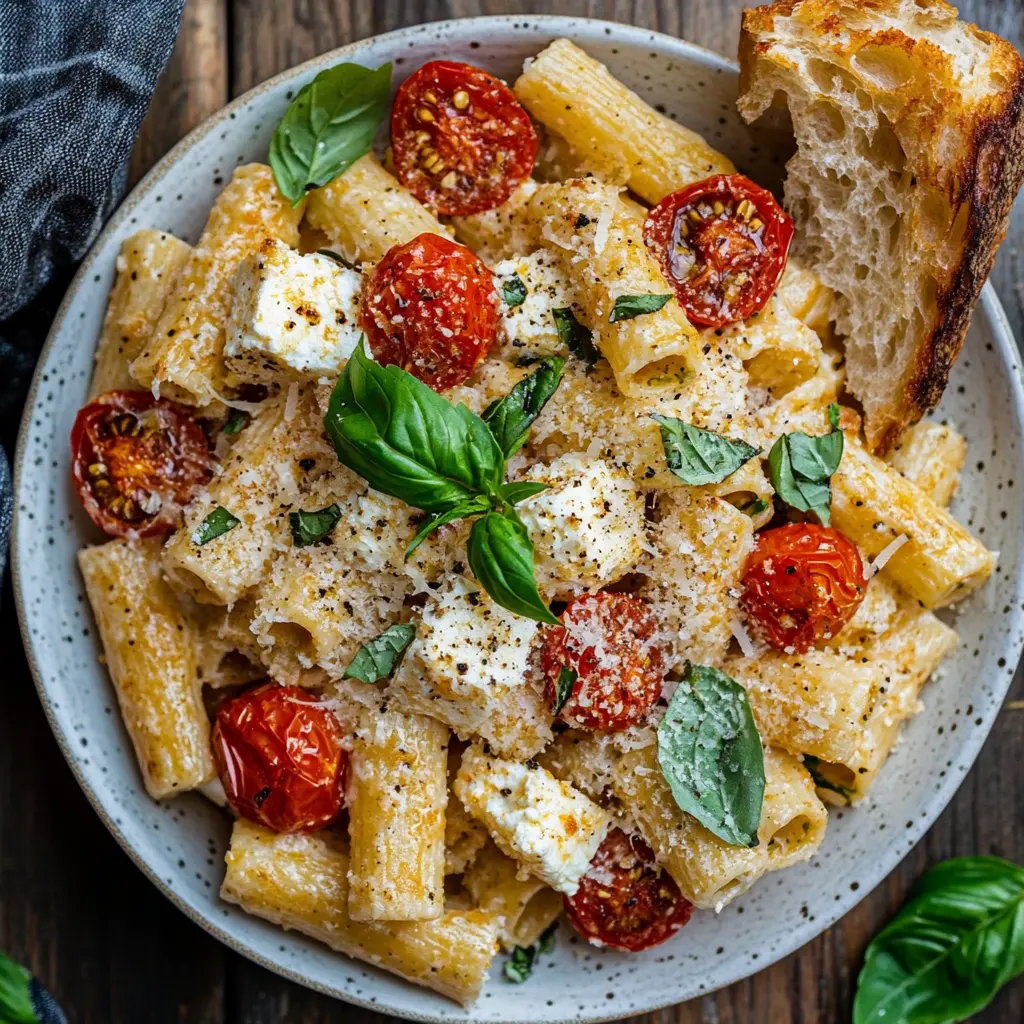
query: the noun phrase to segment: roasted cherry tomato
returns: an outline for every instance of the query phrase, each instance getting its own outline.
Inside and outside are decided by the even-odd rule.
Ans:
[[[176,527],[182,509],[198,488],[212,477],[212,464],[207,438],[186,407],[167,399],[156,399],[147,391],[109,391],[79,411],[71,433],[74,482],[84,508],[96,525],[112,536],[147,536],[168,532]]]
[[[477,67],[454,61],[432,61],[419,68],[399,88],[391,112],[391,140],[396,173],[402,184],[427,205],[445,215],[467,215],[493,209],[505,202],[516,188],[531,175],[539,143],[528,115],[507,85]]]
[[[581,596],[570,602],[561,616],[562,625],[547,629],[541,654],[546,697],[554,707],[558,697],[558,682],[564,668],[578,674],[570,694],[560,712],[562,718],[573,725],[594,730],[615,731],[624,729],[640,720],[661,694],[663,682],[663,660],[661,650],[652,640],[657,628],[656,620],[644,600],[625,594],[600,592]]]
[[[765,306],[784,272],[794,224],[770,193],[740,174],[712,176],[668,195],[648,213],[644,228],[644,241],[660,261],[664,274],[673,287],[679,302],[692,322],[715,328],[745,319]]]
[[[486,357],[496,337],[498,315],[493,279],[485,264],[469,249],[443,237],[425,232],[405,244],[391,248],[363,282],[360,320],[375,358],[380,363],[400,366],[439,392],[466,382],[478,363]]]
[[[867,581],[858,548],[847,537],[835,529],[808,523],[796,523],[763,531],[758,534],[744,573],[741,599],[752,633],[775,648],[795,652],[805,652],[817,643],[835,636],[853,616],[864,597]]]
[[[621,829],[613,828],[598,849],[574,896],[563,898],[569,922],[583,937],[607,946],[637,952],[665,942],[689,921],[693,905],[682,896],[674,880],[656,865],[652,850],[637,836],[630,837]]]
[[[335,715],[312,694],[298,686],[280,686],[272,682],[257,686],[220,705],[212,734],[212,747],[219,775],[231,807],[240,815],[279,832],[311,831],[324,827],[336,819],[343,808],[349,754],[342,747],[342,732]]]

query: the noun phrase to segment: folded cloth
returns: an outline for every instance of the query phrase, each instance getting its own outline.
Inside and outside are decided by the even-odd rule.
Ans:
[[[83,257],[124,189],[130,153],[158,77],[170,55],[185,0],[0,0],[0,252],[0,322],[21,308],[16,324],[0,323],[0,419],[4,419],[3,444],[10,451],[13,438],[6,422],[15,408],[20,409],[27,383],[26,366],[31,366],[52,319],[53,303],[50,297],[34,318],[25,307],[55,274]],[[2,571],[7,535],[3,510],[9,500],[9,487],[0,490],[0,567]]]

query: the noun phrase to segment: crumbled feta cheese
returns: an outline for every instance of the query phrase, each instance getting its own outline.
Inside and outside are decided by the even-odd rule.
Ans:
[[[560,341],[551,310],[572,306],[571,284],[551,254],[541,249],[530,255],[503,260],[494,267],[495,285],[498,294],[500,354],[505,358],[513,359],[524,354],[539,356],[554,354],[566,354],[565,347]],[[526,297],[522,303],[511,308],[505,300],[505,290],[508,285],[515,286],[516,275],[525,287]]]
[[[361,275],[318,253],[300,254],[277,240],[266,239],[259,249],[241,262],[233,278],[234,299],[226,330],[224,356],[228,366],[240,379],[259,382],[274,382],[299,376],[319,377],[325,374],[338,374],[361,336],[358,320]]]
[[[465,752],[453,788],[468,812],[487,827],[496,843],[504,852],[520,862],[522,875],[533,874],[560,892],[573,896],[612,823],[611,816],[593,801],[534,762],[524,764],[495,758],[477,744]]]

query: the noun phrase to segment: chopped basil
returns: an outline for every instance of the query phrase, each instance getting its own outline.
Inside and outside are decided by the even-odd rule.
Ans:
[[[195,544],[201,546],[230,531],[240,524],[240,520],[223,507],[219,506],[208,514],[191,536],[191,541]]]
[[[555,933],[558,922],[554,922],[545,930],[536,943],[528,947],[515,946],[504,966],[505,977],[510,981],[517,984],[524,982],[530,975],[540,954],[553,952],[555,947]]]
[[[324,70],[300,90],[274,131],[269,150],[269,159],[278,188],[295,206],[309,189],[323,186],[344,172],[351,164],[369,151],[375,134],[388,109],[392,67],[390,62],[372,70],[356,64],[343,63]]]
[[[560,714],[573,691],[574,686],[578,678],[577,671],[567,666],[560,666],[556,686],[556,697],[552,713],[556,717]]]
[[[504,301],[510,310],[515,308],[522,304],[527,299],[527,290],[525,285],[518,273],[514,273],[510,278],[503,282],[502,289]]]
[[[793,508],[815,514],[823,525],[830,525],[831,488],[830,479],[838,468],[843,454],[844,436],[839,427],[839,407],[833,403],[827,409],[832,432],[818,436],[811,436],[798,432],[782,435],[777,440],[768,454],[769,473],[772,485],[780,498]]]
[[[560,342],[565,345],[573,356],[586,364],[588,371],[593,368],[601,357],[601,353],[594,344],[591,331],[579,322],[569,306],[551,310]]]
[[[539,360],[539,368],[518,382],[505,397],[490,404],[481,416],[488,425],[507,459],[521,448],[528,438],[531,425],[559,386],[565,361],[556,355]]]
[[[357,266],[337,252],[328,248],[321,248],[316,250],[317,254],[325,256],[338,264],[350,270],[357,270]]]
[[[290,513],[289,520],[294,545],[298,547],[310,546],[325,541],[341,517],[341,510],[338,504],[334,503],[316,511],[306,511],[302,510]]]
[[[670,294],[642,294],[638,295],[623,295],[616,298],[609,319],[610,324],[630,319],[640,315],[655,312],[663,308],[673,296]]]
[[[353,678],[369,684],[375,683],[392,675],[401,656],[415,637],[416,627],[414,623],[398,623],[390,626],[379,636],[361,646],[344,673],[344,678]]]
[[[821,772],[820,767],[821,762],[817,757],[805,754],[803,760],[804,765],[811,777],[816,787],[834,792],[841,795],[848,803],[854,791],[830,780]]]
[[[666,460],[671,472],[689,485],[702,485],[721,482],[731,475],[761,451],[743,441],[698,428],[681,420],[655,414],[651,417],[660,425]]]
[[[740,507],[740,511],[752,517],[759,515],[768,508],[768,503],[765,499],[758,497],[750,502],[746,505]]]
[[[236,409],[232,409],[228,418],[221,429],[222,433],[230,435],[238,434],[242,430],[248,425],[250,418],[249,414],[242,410]]]
[[[677,805],[728,844],[739,846],[757,846],[765,783],[762,745],[744,688],[719,669],[689,664],[657,730],[659,764]]]

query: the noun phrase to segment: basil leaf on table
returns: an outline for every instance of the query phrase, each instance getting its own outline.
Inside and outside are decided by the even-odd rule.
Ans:
[[[39,1019],[34,1009],[31,994],[31,974],[23,967],[0,953],[0,1022],[6,1024],[38,1024]]]
[[[944,1024],[962,1021],[984,1008],[1004,984],[1024,971],[1024,869],[999,858],[979,856],[950,859],[935,866],[917,881],[906,904],[868,946],[858,981],[853,1014],[854,1024]]]
[[[769,474],[773,487],[780,498],[793,508],[815,514],[824,526],[830,524],[831,477],[839,467],[844,447],[844,436],[839,427],[839,407],[834,403],[829,406],[828,415],[832,429],[830,433],[814,437],[798,432],[782,435],[776,441],[768,454]]]
[[[504,457],[489,427],[463,405],[455,406],[397,365],[381,366],[367,356],[361,343],[347,362],[330,399],[325,425],[340,461],[369,482],[372,487],[427,512],[441,513],[496,491],[504,476]]]
[[[497,512],[490,512],[474,522],[467,546],[467,556],[473,574],[495,602],[515,614],[550,624],[560,623],[539,595],[534,572],[533,547],[527,531],[521,523]]]
[[[669,294],[655,294],[623,295],[616,297],[609,319],[610,324],[634,318],[641,315],[658,311],[664,307],[673,296]]]
[[[392,67],[390,62],[372,70],[355,64],[342,63],[321,72],[297,94],[274,131],[269,150],[269,160],[279,189],[295,206],[309,189],[325,185],[344,172],[353,162],[369,152],[376,130],[388,111]]]
[[[757,846],[765,782],[762,745],[744,689],[726,674],[715,668],[689,664],[657,730],[659,765],[678,806],[698,820],[714,834],[731,845],[750,847]]]
[[[594,367],[601,357],[601,353],[594,343],[592,332],[579,322],[569,307],[552,309],[552,314],[560,342],[565,345],[573,356],[586,364],[588,371]]]
[[[486,513],[491,507],[491,502],[487,497],[481,496],[470,501],[456,506],[448,511],[434,515],[424,524],[407,547],[403,558],[407,561],[424,540],[433,532],[442,526],[460,519]]]
[[[556,686],[556,695],[552,713],[555,717],[559,715],[572,693],[578,677],[577,671],[567,666],[560,666]]]
[[[482,418],[489,426],[506,458],[510,457],[521,448],[528,438],[530,426],[559,386],[565,362],[561,357],[554,356],[541,359],[538,368],[515,385],[506,396],[491,403],[483,413]]]
[[[701,429],[678,419],[652,414],[652,418],[660,425],[667,465],[672,473],[691,486],[722,482],[761,451],[741,440],[728,438],[714,432]]]
[[[218,506],[207,515],[191,536],[191,541],[198,546],[202,546],[240,525],[240,520],[222,506]]]
[[[308,511],[300,510],[289,514],[290,529],[294,545],[298,547],[309,546],[323,542],[329,535],[341,518],[341,509],[337,503],[333,503],[318,511]]]
[[[518,272],[502,283],[502,292],[505,303],[510,310],[515,308],[523,304],[527,297],[527,289]]]
[[[368,684],[373,684],[392,675],[400,658],[415,637],[416,627],[414,623],[398,623],[390,626],[380,635],[361,646],[344,673],[344,678],[353,678]]]

